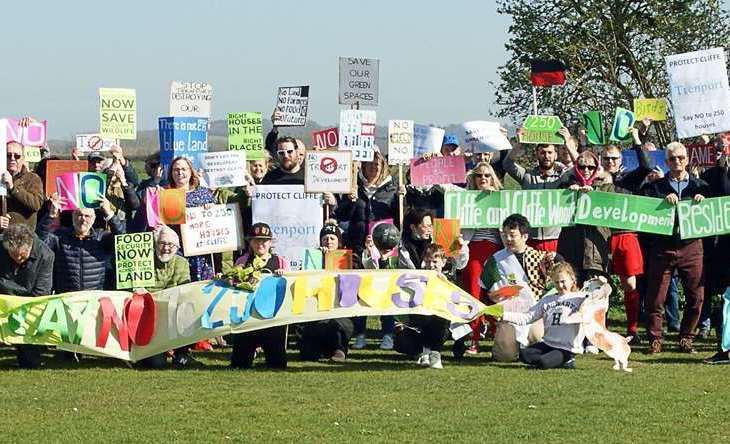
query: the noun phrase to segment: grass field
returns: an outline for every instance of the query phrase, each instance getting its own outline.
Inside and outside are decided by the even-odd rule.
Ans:
[[[0,380],[7,414],[0,427],[5,442],[159,442],[163,441],[250,442],[446,442],[454,440],[508,442],[526,441],[555,442],[727,442],[730,438],[727,421],[730,416],[730,366],[706,366],[700,360],[714,351],[713,341],[700,342],[698,355],[685,355],[672,352],[677,337],[669,336],[668,351],[657,356],[642,356],[643,347],[637,348],[632,356],[633,373],[616,372],[607,356],[579,356],[577,370],[532,371],[520,365],[491,363],[486,352],[455,363],[445,360],[444,370],[421,369],[405,356],[378,350],[374,340],[365,351],[352,351],[346,364],[298,362],[296,350],[291,350],[288,371],[263,370],[237,371],[227,369],[229,349],[195,354],[206,366],[198,370],[141,371],[128,368],[122,361],[86,357],[79,363],[67,363],[49,355],[44,370],[18,371],[12,349],[0,349]]]

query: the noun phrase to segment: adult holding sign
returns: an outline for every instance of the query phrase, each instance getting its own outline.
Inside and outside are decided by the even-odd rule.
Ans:
[[[701,239],[681,240],[676,218],[674,232],[672,236],[648,235],[647,240],[649,262],[646,275],[647,279],[648,332],[650,341],[648,353],[653,354],[662,352],[664,305],[672,273],[677,269],[684,289],[685,299],[684,313],[680,329],[680,351],[686,353],[696,353],[693,344],[694,333],[697,326],[704,297],[703,256],[704,252]],[[685,146],[678,142],[671,142],[665,150],[670,170],[666,176],[651,183],[643,188],[643,193],[650,197],[662,198],[674,206],[681,200],[702,201],[709,191],[707,183],[690,175],[687,171],[688,157]]]
[[[5,229],[10,224],[18,223],[26,225],[35,230],[37,219],[37,214],[44,202],[43,184],[39,176],[32,172],[25,166],[23,147],[19,141],[13,140],[6,140],[6,170],[1,173],[0,180],[5,187],[7,194],[6,200],[7,212],[0,215],[0,229]],[[19,124],[21,128],[27,127],[30,121],[29,117],[20,120]]]

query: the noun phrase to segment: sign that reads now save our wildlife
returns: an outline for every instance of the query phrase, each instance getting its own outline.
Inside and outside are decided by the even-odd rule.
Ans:
[[[523,128],[519,139],[520,143],[533,144],[564,144],[565,140],[557,132],[562,128],[563,124],[557,116],[531,115],[526,118],[523,124]]]
[[[678,138],[688,138],[705,134],[719,133],[730,129],[730,87],[727,73],[725,49],[721,47],[669,56],[665,58],[669,81],[670,95]]]
[[[574,223],[578,224],[600,226],[666,235],[671,235],[673,230],[675,212],[675,208],[662,199],[624,194],[592,191],[587,193],[580,193],[576,207]]]
[[[376,118],[376,112],[371,110],[342,110],[340,115],[339,138],[339,149],[353,152],[352,161],[372,161],[374,158]]]
[[[305,126],[307,117],[309,97],[309,86],[296,86],[294,87],[280,87],[278,93],[277,102],[274,113],[273,126]]]
[[[680,234],[682,239],[687,239],[711,236],[722,235],[730,233],[730,197],[706,198],[701,202],[694,202],[690,200],[683,200],[678,203],[677,208],[677,214],[679,221]]]
[[[227,115],[228,135],[228,150],[245,150],[247,154],[247,160],[258,160],[264,158],[264,147],[262,117],[260,112],[244,112],[240,113],[230,113]]]
[[[115,236],[115,254],[117,289],[126,289],[146,287],[152,287],[156,284],[154,265],[154,257],[153,234],[149,232],[142,233],[124,234]]]
[[[186,257],[207,254],[239,250],[243,247],[242,218],[237,204],[229,204],[225,205],[213,205],[208,208],[202,207],[194,207],[186,208],[186,223],[180,226],[184,252]]]
[[[172,81],[170,86],[169,111],[169,115],[175,117],[201,117],[210,118],[211,113],[212,95],[212,85],[204,82],[188,82]]]
[[[375,59],[347,57],[339,57],[339,104],[344,104],[349,105],[357,103],[361,105],[378,106],[379,78],[379,60]]]
[[[567,190],[506,190],[493,192],[475,191],[445,192],[445,218],[459,220],[461,228],[500,228],[505,218],[511,214],[518,213],[524,215],[533,227],[546,227],[571,226],[576,203],[575,198],[575,192]]]
[[[132,140],[136,139],[136,91],[133,89],[111,88],[99,88],[100,106],[100,132],[103,137],[115,138],[126,140]]]
[[[207,134],[208,124],[208,118],[188,117],[160,117],[159,122],[160,156],[162,165],[168,168],[174,158],[182,156],[191,160],[196,171],[201,168],[200,156],[208,150],[208,138]]]
[[[388,165],[394,165],[403,164],[407,165],[414,156],[414,121],[410,120],[389,120],[388,131]]]
[[[326,192],[350,194],[353,188],[352,177],[352,157],[350,152],[346,151],[306,151],[305,158],[305,191],[309,193]]]

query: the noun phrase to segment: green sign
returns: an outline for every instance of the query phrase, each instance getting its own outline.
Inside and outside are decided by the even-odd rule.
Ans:
[[[520,140],[521,143],[532,144],[565,144],[565,140],[557,133],[563,125],[559,118],[555,116],[529,115],[523,123],[523,128]]]
[[[623,108],[617,107],[609,140],[617,142],[627,141],[631,138],[630,130],[633,126],[635,119],[634,113],[631,111]]]
[[[593,191],[586,193],[580,193],[577,202],[574,222],[578,224],[598,226],[638,231],[666,235],[671,235],[673,231],[675,208],[662,199],[607,192]]]
[[[452,219],[459,219],[461,228],[500,228],[504,219],[511,214],[518,213],[524,215],[533,227],[553,227],[573,225],[572,220],[575,209],[575,192],[567,190],[507,190],[498,192],[464,191],[449,192],[445,193],[445,218]]]
[[[586,132],[586,136],[588,143],[596,145],[602,145],[606,143],[606,138],[602,116],[599,111],[590,111],[583,113],[583,124]]]
[[[115,235],[116,272],[117,280],[117,289],[137,288],[154,286],[156,282],[154,266],[154,257],[153,236],[151,232],[137,233]]]
[[[690,200],[680,201],[677,206],[677,213],[679,220],[680,235],[682,239],[687,239],[725,234],[730,233],[730,197],[707,198],[698,203]]]
[[[247,160],[255,160],[264,158],[264,148],[262,118],[261,113],[257,112],[245,112],[241,113],[230,113],[227,115],[228,133],[228,146],[229,150],[245,150]]]

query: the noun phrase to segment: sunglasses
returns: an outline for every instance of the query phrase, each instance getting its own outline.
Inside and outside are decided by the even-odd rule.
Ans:
[[[22,158],[22,154],[14,153],[7,153],[7,158],[13,160],[18,160]]]
[[[580,169],[595,170],[596,168],[596,166],[592,165],[578,165],[579,170]]]
[[[288,150],[278,150],[277,153],[278,156],[282,157],[285,155],[292,155],[292,152],[293,154],[295,150],[294,149],[290,149]]]
[[[611,160],[616,161],[620,159],[622,157],[618,156],[603,156],[603,158],[605,161],[609,161]]]
[[[684,161],[686,158],[686,156],[671,156],[667,159],[670,161]]]

